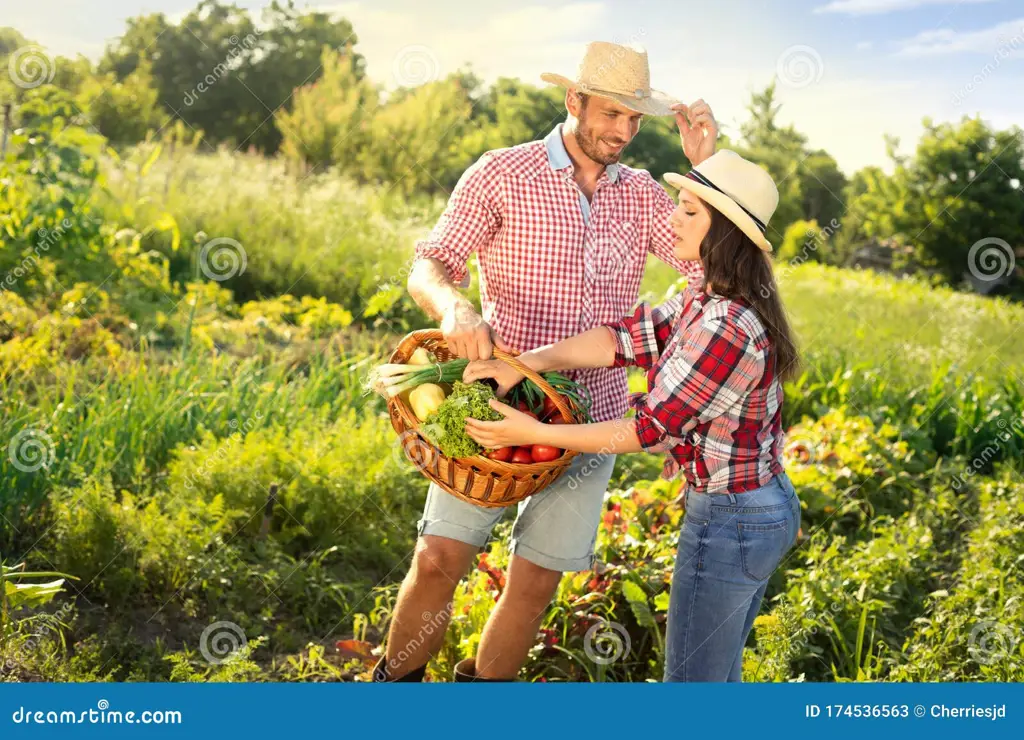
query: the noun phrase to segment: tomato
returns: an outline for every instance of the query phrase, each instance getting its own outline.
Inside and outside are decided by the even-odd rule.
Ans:
[[[541,414],[541,418],[545,418],[550,416],[553,414],[558,414],[557,408],[553,399],[545,395],[543,402],[543,406]]]
[[[556,413],[550,418],[546,419],[544,423],[551,424],[568,424],[572,423],[564,420],[560,413],[556,411]]]
[[[521,412],[526,414],[531,417],[535,419],[539,418],[537,414],[530,410],[530,408],[524,399],[520,399],[515,405],[514,407]]]
[[[512,447],[502,447],[497,449],[485,451],[484,455],[490,459],[503,462],[508,462],[512,456],[514,448]]]
[[[530,447],[530,454],[533,461],[537,463],[552,461],[564,454],[562,449],[546,445],[537,444]]]
[[[534,462],[529,447],[516,447],[511,456],[511,463],[530,463]]]

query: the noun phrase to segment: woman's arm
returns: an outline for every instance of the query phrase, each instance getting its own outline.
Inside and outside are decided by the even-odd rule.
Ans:
[[[611,330],[604,326],[599,326],[561,341],[528,351],[517,357],[529,367],[537,372],[545,372],[553,370],[573,370],[577,369],[611,367],[615,359],[617,344],[615,336]]]
[[[634,419],[623,419],[587,424],[545,424],[532,417],[496,400],[491,400],[490,405],[505,416],[505,420],[493,422],[480,421],[472,418],[466,418],[466,433],[480,444],[489,449],[518,445],[542,444],[564,449],[595,453],[618,453],[639,452],[642,447],[636,431]]]
[[[616,360],[617,344],[616,335],[607,326],[599,326],[573,337],[522,353],[516,358],[536,372],[540,373],[552,370],[569,370],[589,368],[611,367]],[[496,359],[470,362],[464,371],[463,382],[467,383],[484,378],[494,378],[498,384],[497,395],[503,396],[524,377],[519,372],[504,362]]]

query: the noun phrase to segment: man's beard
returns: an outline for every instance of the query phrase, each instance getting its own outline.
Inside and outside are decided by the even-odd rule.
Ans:
[[[607,154],[601,152],[598,137],[594,134],[592,129],[586,125],[581,117],[574,133],[577,143],[584,154],[594,161],[606,166],[618,162],[624,148],[615,153]]]

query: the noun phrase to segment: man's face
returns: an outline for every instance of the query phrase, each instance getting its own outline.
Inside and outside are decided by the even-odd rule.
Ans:
[[[585,105],[578,105],[578,125],[575,130],[575,138],[582,151],[591,159],[603,165],[613,164],[619,161],[622,152],[638,131],[643,115],[611,100],[591,95]]]

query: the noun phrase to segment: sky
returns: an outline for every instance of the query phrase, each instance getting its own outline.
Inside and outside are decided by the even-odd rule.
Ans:
[[[899,137],[901,153],[911,153],[923,130],[923,117],[946,122],[977,114],[997,128],[1024,126],[1024,0],[788,0],[776,2],[729,0],[521,0],[355,0],[347,2],[298,2],[296,6],[338,13],[353,23],[370,77],[387,86],[438,78],[467,65],[487,82],[504,75],[543,85],[538,75],[548,71],[573,77],[586,42],[599,40],[640,45],[648,51],[653,86],[689,103],[703,97],[726,133],[737,132],[751,94],[777,78],[781,123],[791,123],[808,137],[809,145],[829,151],[848,175],[868,164],[890,169],[883,135]],[[0,25],[11,25],[55,55],[99,57],[106,44],[122,33],[126,17],[158,11],[178,20],[197,4],[194,0],[0,0]],[[235,0],[258,16],[264,0]]]

